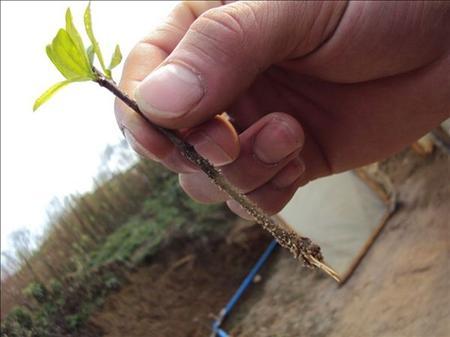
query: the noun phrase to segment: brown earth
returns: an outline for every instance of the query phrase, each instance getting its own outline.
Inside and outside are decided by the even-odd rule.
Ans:
[[[183,336],[196,337],[209,335],[214,318],[227,302],[248,271],[263,251],[271,239],[257,227],[239,222],[228,236],[204,241],[187,241],[179,239],[171,244],[154,257],[152,261],[129,276],[129,282],[117,293],[110,295],[101,309],[91,318],[86,331],[100,331],[102,336],[113,337],[142,337]]]
[[[285,251],[278,251],[262,270],[262,281],[251,288],[225,323],[225,328],[232,336],[249,337],[326,337],[443,337],[450,336],[450,243],[449,219],[450,211],[450,159],[439,153],[424,158],[410,151],[406,151],[380,165],[389,175],[396,189],[401,206],[388,223],[349,281],[341,287],[321,273],[305,269]],[[270,240],[262,236],[259,228],[253,228],[238,232],[240,244],[227,242],[224,238],[209,242],[178,242],[163,251],[149,264],[130,276],[131,282],[119,292],[110,296],[101,310],[90,321],[108,337],[197,336],[208,336],[213,318],[225,304]]]
[[[331,279],[318,272],[310,272],[302,268],[284,251],[277,255],[265,270],[265,282],[253,288],[253,295],[232,315],[227,327],[232,336],[320,337],[324,336],[335,337],[450,337],[450,161],[448,156],[437,154],[424,159],[409,150],[380,165],[388,173],[397,191],[401,206],[388,223],[354,274],[346,284],[339,288]]]

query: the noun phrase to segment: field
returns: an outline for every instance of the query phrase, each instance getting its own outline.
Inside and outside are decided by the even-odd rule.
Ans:
[[[30,284],[21,299],[22,308],[10,311],[9,328],[24,328],[19,335],[1,333],[5,336],[193,336],[209,336],[212,321],[226,303],[270,240],[258,227],[237,219],[221,207],[203,207],[190,202],[177,188],[175,177],[145,162],[141,162],[126,173],[127,187],[136,193],[129,177],[157,177],[144,187],[136,181],[135,186],[142,188],[142,196],[136,197],[128,215],[106,235],[95,245],[83,247],[87,255],[79,270],[70,267],[65,274],[57,263],[59,281],[49,276],[51,272],[34,263],[43,252],[37,251],[29,258],[33,272],[23,263],[21,275],[29,274]],[[438,151],[426,158],[408,150],[382,163],[380,168],[389,175],[398,193],[400,206],[348,283],[341,287],[320,273],[304,269],[286,251],[278,250],[261,272],[261,281],[254,284],[225,323],[225,328],[234,336],[312,337],[331,336],[394,336],[399,337],[448,336],[450,305],[448,215],[450,196],[449,158]],[[45,286],[40,288],[31,275],[34,271]],[[72,258],[84,256],[73,249]],[[59,282],[71,287],[61,290]],[[122,189],[118,196],[127,200]]]
[[[211,332],[212,321],[229,299],[248,271],[270,240],[255,226],[241,228],[237,239],[232,236],[211,237],[207,241],[201,240],[187,241],[183,239],[167,247],[154,257],[154,261],[130,275],[130,282],[123,289],[109,297],[102,308],[91,317],[88,326],[94,331],[101,331],[103,336],[113,337],[128,336],[144,337],[151,336],[189,336],[193,337],[208,336]]]
[[[207,240],[211,236],[222,236],[236,218],[222,206],[205,206],[194,203],[178,187],[177,176],[157,165],[145,160],[140,160],[125,171],[112,173],[103,170],[101,180],[96,181],[94,191],[81,195],[71,196],[54,204],[49,212],[49,221],[45,235],[37,249],[33,249],[30,238],[26,232],[15,233],[16,252],[2,257],[2,300],[2,336],[16,337],[33,336],[74,336],[79,335],[92,312],[101,305],[109,293],[116,291],[128,282],[129,273],[153,258],[160,250],[176,241]]]

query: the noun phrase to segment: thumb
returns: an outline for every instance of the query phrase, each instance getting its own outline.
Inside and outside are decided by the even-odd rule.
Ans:
[[[323,3],[315,2],[267,1],[269,2],[252,1],[248,2],[237,2],[208,10],[194,20],[176,47],[159,67],[147,76],[136,89],[136,98],[140,108],[153,122],[169,128],[182,128],[194,126],[225,110],[253,81],[255,77],[274,63],[289,58],[305,55],[318,47],[327,37],[337,23],[344,7],[343,3],[327,2]]]

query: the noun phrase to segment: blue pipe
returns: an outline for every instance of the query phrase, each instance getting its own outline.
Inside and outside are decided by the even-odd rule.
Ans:
[[[214,336],[225,337],[229,336],[227,332],[220,328],[220,326],[229,313],[252,282],[257,273],[261,268],[267,260],[277,246],[276,240],[273,240],[268,246],[264,252],[248,274],[243,281],[232,297],[226,305],[221,311],[218,318],[214,321],[212,327]]]
[[[221,329],[222,328],[217,328],[215,331],[215,335],[219,337],[229,337],[228,333]]]

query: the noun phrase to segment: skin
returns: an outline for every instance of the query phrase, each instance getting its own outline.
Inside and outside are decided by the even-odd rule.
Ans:
[[[123,72],[120,87],[136,98],[141,109],[152,122],[179,131],[206,157],[222,169],[227,178],[271,215],[282,209],[299,187],[317,178],[357,167],[383,159],[401,150],[450,116],[450,2],[241,2],[225,3],[211,2],[186,2],[177,6],[164,24],[144,38],[129,54]],[[204,203],[226,202],[232,211],[244,217],[243,210],[210,183],[204,174],[195,168],[174,149],[173,145],[141,117],[116,100],[115,109],[118,123],[134,149],[139,153],[166,166],[179,174],[181,187],[194,199]],[[185,89],[162,81],[148,85],[146,78],[168,63],[192,72],[200,82]],[[177,114],[164,112],[148,102],[148,95],[155,97],[166,111],[175,107]],[[181,108],[182,98],[199,96],[196,100]]]

